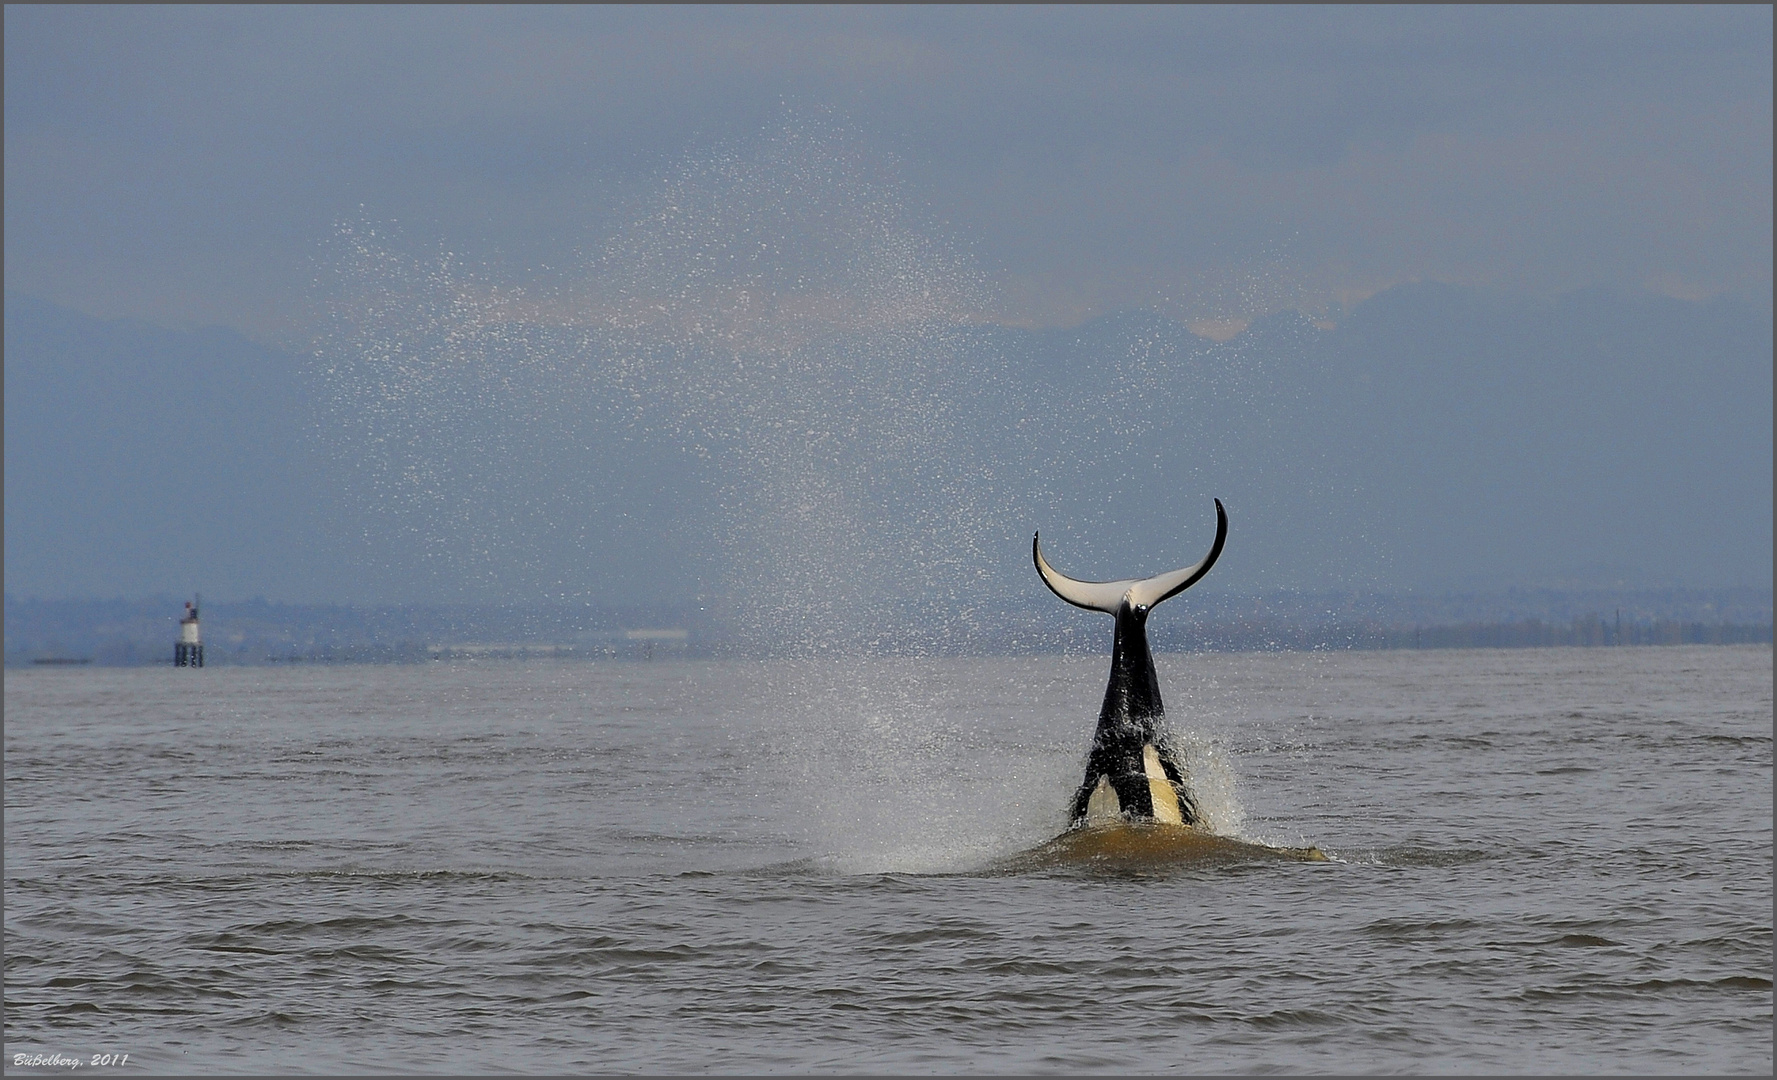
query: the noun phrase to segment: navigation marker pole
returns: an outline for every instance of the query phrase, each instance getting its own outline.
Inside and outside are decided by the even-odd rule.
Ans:
[[[180,621],[180,636],[175,646],[174,666],[179,667],[204,667],[204,654],[201,639],[198,605],[194,602],[185,602],[185,616]]]

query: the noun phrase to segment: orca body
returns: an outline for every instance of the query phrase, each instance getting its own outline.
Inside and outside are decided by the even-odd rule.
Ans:
[[[1111,670],[1083,781],[1072,802],[1069,816],[1070,828],[1116,821],[1196,826],[1202,817],[1187,785],[1166,723],[1158,681],[1146,635],[1146,622],[1152,608],[1201,580],[1219,557],[1226,539],[1227,518],[1218,498],[1216,539],[1208,555],[1196,565],[1147,578],[1095,583],[1071,579],[1055,570],[1042,555],[1038,536],[1033,536],[1033,561],[1045,584],[1063,600],[1078,607],[1112,614],[1115,624]]]

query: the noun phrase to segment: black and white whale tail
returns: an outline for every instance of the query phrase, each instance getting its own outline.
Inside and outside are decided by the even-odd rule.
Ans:
[[[1142,579],[1127,579],[1099,582],[1077,580],[1062,574],[1046,560],[1040,546],[1040,533],[1033,534],[1033,562],[1047,587],[1066,602],[1085,609],[1101,611],[1114,616],[1125,601],[1133,607],[1150,609],[1195,584],[1213,567],[1223,549],[1227,533],[1227,516],[1219,498],[1214,500],[1217,514],[1217,533],[1211,549],[1204,559],[1191,566]]]
[[[1213,567],[1223,548],[1227,532],[1226,512],[1217,498],[1217,533],[1209,554],[1195,565],[1146,578],[1099,582],[1076,580],[1060,573],[1043,557],[1039,535],[1033,535],[1032,561],[1047,587],[1063,600],[1078,607],[1108,613],[1116,619],[1111,672],[1083,782],[1070,808],[1070,826],[1114,818],[1188,825],[1196,825],[1201,818],[1170,738],[1145,628],[1148,614],[1155,606],[1195,584]]]

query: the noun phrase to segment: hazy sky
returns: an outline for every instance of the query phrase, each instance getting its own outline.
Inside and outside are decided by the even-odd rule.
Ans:
[[[985,317],[1024,324],[1068,324],[1099,311],[1145,306],[1185,320],[1238,319],[1286,305],[1309,310],[1424,278],[1549,293],[1602,284],[1692,298],[1728,293],[1768,306],[1772,280],[1772,15],[1770,7],[757,8],[7,6],[5,12],[5,271],[8,287],[100,316],[133,315],[166,325],[223,323],[290,346],[302,342],[317,250],[341,218],[398,219],[411,236],[448,245],[512,280],[596,248],[684,156],[752,136],[790,110],[828,111],[898,166],[907,200],[973,256],[995,286]]]

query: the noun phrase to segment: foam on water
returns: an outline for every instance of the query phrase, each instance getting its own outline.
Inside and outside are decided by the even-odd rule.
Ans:
[[[1077,779],[1071,744],[1057,743],[1042,714],[1004,712],[971,697],[964,688],[980,686],[981,663],[969,660],[853,659],[838,667],[824,660],[780,661],[771,684],[755,691],[773,703],[771,720],[755,736],[773,777],[768,782],[794,811],[802,843],[818,853],[823,866],[844,874],[964,872],[1051,837],[1064,826],[1063,809]]]

